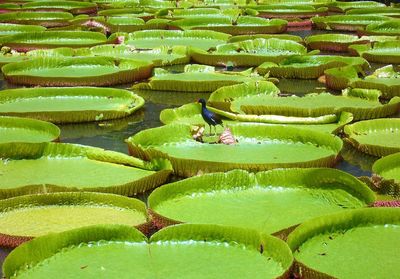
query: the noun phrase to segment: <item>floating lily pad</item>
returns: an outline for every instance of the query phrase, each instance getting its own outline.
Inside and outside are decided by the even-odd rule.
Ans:
[[[97,56],[108,56],[121,59],[131,59],[148,61],[152,62],[156,66],[163,66],[168,65],[183,64],[191,62],[190,61],[187,48],[183,46],[165,47],[161,47],[148,50],[139,49],[126,45],[102,45],[100,46],[93,47],[89,50],[91,54]]]
[[[52,87],[48,88],[24,88],[3,90],[0,95],[0,115],[7,115],[28,117],[35,118],[56,123],[70,123],[107,120],[125,117],[133,113],[144,105],[144,99],[137,95],[129,91],[121,89],[88,87],[75,87],[71,88],[65,87]]]
[[[9,13],[4,13],[0,14],[0,23],[6,23],[23,24],[40,25],[46,27],[57,27],[69,25],[68,21],[73,19],[73,14],[66,12],[11,12]]]
[[[240,41],[235,43],[231,43],[218,45],[214,51],[207,51],[194,48],[190,50],[191,57],[195,62],[210,65],[226,65],[231,62],[235,66],[257,66],[265,62],[273,62],[277,63],[289,56],[298,55],[307,55],[307,49],[302,45],[293,41],[276,39],[274,38],[268,39],[259,38],[252,40]]]
[[[193,46],[202,49],[207,50],[220,44],[226,43],[230,36],[230,35],[223,33],[204,30],[188,30],[184,31],[168,30],[146,30],[130,33],[127,37],[126,35],[125,44],[132,45],[137,48],[146,49],[150,49],[162,46]]]
[[[380,104],[379,97],[381,93],[377,90],[355,89],[344,90],[343,95],[333,95],[328,93],[312,94],[308,94],[303,97],[299,97],[294,95],[289,97],[282,97],[271,95],[256,95],[250,94],[235,98],[231,102],[231,110],[240,113],[260,115],[266,114],[270,114],[290,116],[312,117],[330,114],[334,114],[345,111],[353,114],[355,120],[376,118],[385,117],[395,114],[398,110],[400,105],[400,98],[394,98],[387,104]]]
[[[190,64],[185,66],[183,73],[172,73],[166,70],[159,68],[156,69],[153,76],[148,83],[141,83],[133,86],[134,89],[153,90],[174,91],[193,92],[211,92],[223,86],[264,79],[256,74],[252,74],[251,69],[241,72],[224,72],[216,71],[214,67],[194,64]]]
[[[400,41],[390,41],[386,42],[376,42],[373,46],[369,45],[362,46],[354,45],[349,48],[354,50],[362,57],[366,59],[371,62],[380,63],[384,63],[388,64],[391,63],[396,64],[400,64]]]
[[[15,247],[28,240],[51,233],[61,232],[86,226],[101,224],[122,224],[145,229],[145,226],[148,221],[145,204],[139,200],[116,195],[96,193],[68,193],[56,193],[37,195],[27,195],[4,200],[0,200],[0,245],[3,247]]]
[[[213,278],[224,276],[231,278],[242,278],[248,276],[252,278],[285,278],[288,274],[293,260],[290,250],[284,242],[274,237],[251,230],[211,225],[199,225],[190,224],[171,227],[158,232],[149,239],[135,229],[127,226],[117,225],[101,225],[88,227],[40,237],[20,246],[9,255],[3,267],[4,274],[9,278],[16,274],[21,278],[41,278],[64,274],[74,277],[114,277],[117,271],[121,276],[134,274],[144,278],[153,278],[163,273],[163,278],[176,278],[182,276],[182,272],[190,278],[209,276]]]
[[[174,8],[162,9],[156,12],[156,16],[160,18],[164,18],[176,20],[177,19],[189,18],[201,16],[212,17],[212,16],[217,17],[221,17],[230,16],[231,18],[235,18],[241,14],[241,10],[236,8],[228,8],[224,9],[216,8],[202,7],[200,8],[192,8],[188,9],[180,8]]]
[[[282,18],[287,19],[296,18],[296,19],[300,18],[304,19],[305,18],[310,18],[316,16],[322,16],[327,15],[328,8],[324,7],[317,8],[309,5],[300,5],[278,4],[273,4],[269,5],[261,5],[250,7],[258,12],[257,16],[260,16],[266,18]]]
[[[151,163],[123,154],[98,148],[69,144],[52,143],[34,144],[19,143],[17,144],[0,144],[0,169],[2,176],[0,183],[0,198],[7,198],[26,194],[56,192],[77,191],[88,191],[114,193],[129,196],[154,188],[165,182],[171,172],[170,162],[163,160]],[[29,175],[25,170],[30,169]]]
[[[363,152],[376,156],[382,157],[393,153],[400,152],[400,119],[392,118],[387,119],[377,119],[359,122],[345,126],[344,130],[347,136],[347,140],[355,147]]]
[[[288,243],[292,250],[296,261],[296,274],[308,274],[328,278],[366,278],[372,275],[377,278],[389,278],[400,271],[396,257],[400,244],[400,210],[396,208],[370,208],[368,209],[359,209],[317,218],[304,223],[297,228],[289,235]],[[374,256],[370,256],[373,250]]]
[[[318,132],[283,126],[247,125],[236,125],[231,127],[232,133],[239,140],[237,144],[230,145],[205,143],[193,140],[191,126],[179,124],[171,124],[157,128],[142,131],[126,140],[132,155],[148,159],[158,157],[164,157],[171,160],[175,173],[182,176],[192,176],[199,172],[208,172],[225,171],[237,168],[254,171],[285,167],[303,167],[332,166],[337,159],[337,155],[342,146],[342,141],[338,138],[326,133]]]
[[[3,23],[1,24],[0,25],[0,36],[8,36],[20,33],[31,32],[36,32],[45,31],[46,29],[45,27],[36,25],[32,25],[14,24]]]
[[[81,47],[88,47],[101,44],[105,44],[107,41],[107,37],[103,34],[96,32],[89,32],[81,31],[77,32],[67,31],[48,31],[44,32],[33,32],[20,34],[16,34],[11,36],[0,38],[0,44],[20,51],[26,51],[34,49],[50,48],[63,47],[72,47],[76,48]]]
[[[386,7],[379,7],[379,9],[375,8],[376,7],[368,8],[361,8],[353,9],[346,11],[346,14],[354,14],[352,15],[359,14],[367,14],[382,15],[392,17],[400,17],[400,8],[390,7],[384,6]]]
[[[152,9],[148,9],[136,7],[134,8],[113,8],[102,10],[97,13],[100,16],[133,16],[137,17],[142,18],[145,20],[153,19],[154,15]]]
[[[375,200],[375,195],[365,184],[348,174],[334,169],[297,169],[275,170],[253,174],[240,170],[236,170],[225,173],[217,173],[198,176],[163,186],[153,191],[149,197],[150,213],[153,217],[153,222],[160,227],[183,222],[192,223],[229,225],[255,229],[261,232],[286,235],[295,226],[307,220],[323,215],[366,206]]]
[[[371,41],[367,37],[363,37],[359,38],[359,37],[355,35],[345,34],[319,34],[315,35],[312,35],[305,38],[305,42],[309,48],[323,50],[328,51],[347,52],[349,46],[355,44],[366,44]]]
[[[399,186],[400,184],[400,153],[394,153],[396,154],[389,155],[382,158],[378,160],[373,164],[372,169],[374,173],[378,175],[387,180],[394,180]]]
[[[312,20],[314,25],[319,29],[333,30],[348,31],[356,31],[360,29],[364,29],[368,25],[374,23],[381,23],[392,19],[389,17],[377,15],[331,15],[333,16],[319,17],[313,17]]]
[[[8,82],[25,85],[58,86],[107,86],[132,82],[148,78],[151,74],[153,64],[149,62],[129,59],[125,59],[117,60],[111,57],[97,57],[80,57],[64,58],[52,57],[38,58],[27,61],[7,64],[1,68],[5,78]]]
[[[372,1],[362,1],[344,2],[340,2],[336,1],[334,2],[329,4],[328,6],[330,11],[341,12],[345,12],[354,9],[373,8],[377,10],[381,8],[386,7],[387,6],[383,3]]]
[[[299,36],[288,34],[257,34],[253,35],[244,35],[232,36],[228,41],[228,43],[232,43],[249,40],[260,39],[258,38],[267,39],[271,39],[271,38],[284,40],[288,40],[303,44],[303,38]]]
[[[60,11],[69,12],[73,14],[89,14],[96,13],[97,9],[97,4],[88,2],[70,1],[56,1],[58,2],[50,1],[32,1],[34,2],[29,2],[22,5],[20,9],[27,10],[50,11],[50,12],[55,11]]]
[[[256,17],[246,16],[241,16],[234,20],[228,16],[209,17],[205,16],[194,16],[194,17],[177,20],[171,22],[170,25],[185,30],[191,29],[210,30],[235,35],[269,33],[282,33],[286,31],[287,25],[287,21],[279,19],[274,19],[270,20]]]
[[[279,64],[268,62],[261,64],[256,70],[261,74],[265,74],[269,73],[269,76],[273,77],[284,78],[307,79],[315,79],[323,75],[325,70],[327,69],[349,65],[354,65],[360,72],[370,66],[365,59],[361,59],[357,57],[349,57],[329,55],[310,55],[308,56],[292,56],[282,60]]]
[[[43,142],[54,141],[58,139],[60,134],[60,129],[53,124],[47,122],[31,119],[15,117],[10,117],[0,116],[0,143],[25,142]]]
[[[233,125],[241,125],[244,123],[272,125],[276,124],[279,125],[295,126],[296,128],[309,129],[331,133],[334,133],[353,120],[352,114],[344,112],[337,115],[333,114],[314,117],[300,117],[276,115],[252,115],[236,114],[224,111],[218,110],[209,106],[208,109],[220,115],[223,120],[224,124],[230,127]],[[176,123],[198,126],[202,126],[206,124],[201,115],[201,106],[196,103],[190,103],[177,108],[163,110],[160,114],[160,121],[166,124]],[[215,130],[219,133],[223,133],[223,127],[218,126]]]
[[[326,83],[329,88],[338,89],[345,88],[349,86],[358,88],[377,89],[382,92],[382,97],[388,99],[396,96],[400,96],[400,74],[394,70],[393,65],[389,65],[378,69],[373,73],[363,79],[359,78],[356,70],[351,66],[346,67],[329,69],[325,71]]]
[[[389,35],[400,36],[400,20],[393,20],[389,21],[380,23],[378,22],[376,23],[372,23],[365,28],[365,33],[375,35]]]
[[[258,3],[259,4],[271,4],[290,5],[309,5],[315,7],[325,7],[330,3],[335,2],[332,0],[259,0]]]

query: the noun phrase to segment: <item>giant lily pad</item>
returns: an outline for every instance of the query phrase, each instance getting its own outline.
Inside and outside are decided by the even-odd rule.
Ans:
[[[64,58],[52,57],[38,58],[27,61],[12,63],[6,65],[2,67],[2,71],[6,80],[12,83],[27,85],[58,86],[106,86],[131,82],[147,78],[151,75],[151,71],[154,65],[149,62],[129,59],[116,60],[110,57],[102,57],[80,57]]]
[[[0,14],[0,22],[3,23],[26,24],[39,25],[46,27],[54,27],[65,26],[69,24],[68,21],[73,19],[73,15],[67,12],[12,12]]]
[[[43,142],[54,141],[58,139],[60,134],[60,129],[53,124],[47,122],[31,119],[15,117],[10,117],[0,116],[0,143],[23,142]]]
[[[139,200],[117,195],[94,193],[68,193],[55,193],[39,195],[27,195],[4,200],[0,200],[0,246],[15,247],[33,238],[51,233],[59,232],[91,225],[102,224],[121,224],[145,228],[148,219],[145,204]]]
[[[386,7],[379,7],[379,9],[375,8],[376,7],[368,8],[361,8],[353,9],[346,11],[346,14],[354,14],[352,15],[359,14],[364,14],[382,15],[392,17],[400,17],[400,8],[390,7]]]
[[[390,18],[385,16],[375,15],[331,15],[333,16],[319,17],[313,17],[312,20],[315,26],[320,29],[332,30],[349,31],[356,31],[360,29],[364,29],[368,25],[374,23],[381,23],[390,20]]]
[[[192,176],[199,172],[209,172],[224,171],[239,168],[253,171],[257,171],[281,167],[300,167],[331,166],[335,163],[338,153],[343,145],[340,139],[329,134],[325,133],[283,126],[247,125],[236,125],[231,127],[232,133],[238,139],[238,143],[231,145],[206,143],[193,140],[191,126],[179,124],[171,124],[157,128],[142,131],[126,140],[131,154],[148,159],[162,156],[170,159],[176,173],[182,176]]]
[[[121,59],[132,59],[139,60],[150,61],[156,66],[160,66],[180,64],[184,64],[190,62],[187,48],[183,46],[165,47],[161,47],[148,50],[137,49],[133,47],[126,45],[103,45],[90,48],[90,54],[97,56],[108,56]]]
[[[236,18],[241,12],[241,10],[233,8],[231,9],[227,8],[227,9],[212,8],[204,7],[199,8],[192,8],[188,9],[178,8],[174,8],[162,9],[157,12],[155,16],[162,18],[172,19],[176,20],[177,19],[190,18],[195,17],[202,16],[211,17],[209,16],[220,17],[229,16],[232,18]]]
[[[172,73],[157,67],[153,76],[148,83],[143,83],[135,85],[133,88],[139,89],[152,90],[174,91],[195,92],[211,92],[223,86],[237,84],[254,80],[262,80],[263,78],[255,74],[252,74],[251,70],[240,72],[222,72],[216,71],[214,67],[194,64],[190,64],[185,66],[183,73]]]
[[[296,261],[296,274],[309,274],[326,278],[368,278],[372,275],[376,278],[389,278],[400,271],[396,257],[400,244],[400,210],[396,208],[368,208],[348,211],[318,218],[305,222],[297,228],[289,235],[288,243],[292,250]],[[370,256],[373,250],[374,256]]]
[[[307,49],[302,45],[293,41],[276,39],[274,38],[268,39],[258,38],[253,40],[249,40],[232,43],[218,45],[214,51],[207,51],[195,48],[191,50],[191,57],[195,62],[210,65],[225,65],[232,62],[235,66],[257,66],[265,62],[273,62],[277,63],[287,57],[295,55],[307,55]]]
[[[20,33],[31,32],[36,32],[45,31],[46,29],[45,27],[36,25],[32,25],[14,24],[3,23],[1,24],[0,25],[0,36],[8,36]]]
[[[17,50],[24,51],[35,49],[49,48],[62,47],[88,47],[92,46],[106,43],[107,39],[105,35],[97,32],[89,32],[81,31],[77,32],[65,31],[47,31],[45,32],[33,32],[29,33],[17,34],[0,38],[0,44]]]
[[[389,155],[382,158],[378,160],[373,164],[372,169],[374,173],[387,180],[394,180],[399,186],[400,184],[400,153],[394,153],[396,154]]]
[[[347,51],[349,46],[355,44],[366,44],[371,41],[367,37],[363,37],[359,38],[359,37],[355,35],[345,34],[319,34],[315,35],[309,36],[305,38],[305,42],[309,48],[323,50],[328,51],[332,51],[343,52]]]
[[[281,125],[294,126],[298,128],[310,129],[320,131],[331,133],[334,133],[341,129],[344,125],[349,123],[354,119],[351,113],[344,112],[337,115],[332,114],[314,117],[303,117],[274,115],[253,115],[237,114],[208,107],[208,109],[220,115],[223,120],[224,124],[230,127],[233,125],[241,125],[245,122],[254,124],[258,123],[259,124],[263,123],[267,125]],[[201,115],[201,106],[196,103],[190,103],[177,108],[163,110],[160,114],[160,121],[166,124],[177,123],[198,126],[202,126],[206,124]],[[223,132],[223,127],[216,127],[217,132]]]
[[[230,36],[230,35],[218,32],[203,30],[188,30],[184,31],[168,30],[145,30],[131,33],[126,37],[125,42],[126,44],[135,46],[137,48],[146,49],[150,49],[162,46],[194,46],[202,49],[207,50],[220,44],[226,43]]]
[[[177,20],[170,23],[170,25],[185,30],[192,29],[209,30],[226,33],[234,35],[268,33],[282,33],[286,31],[287,25],[287,21],[279,19],[274,19],[270,20],[256,17],[246,16],[241,16],[234,20],[228,16],[211,17],[203,16],[197,16],[199,17],[194,17]]]
[[[375,195],[365,184],[348,174],[334,169],[312,169],[297,169],[275,170],[253,174],[240,170],[236,170],[225,173],[215,173],[198,176],[163,186],[153,191],[149,197],[150,212],[156,225],[161,227],[182,222],[208,224],[216,224],[237,226],[255,229],[269,234],[289,231],[295,226],[312,218],[349,209],[359,208],[372,203],[375,199]]]
[[[312,94],[308,94],[302,98],[294,95],[289,97],[283,97],[271,95],[256,95],[250,94],[235,98],[231,102],[231,110],[235,112],[241,113],[261,115],[266,114],[270,114],[290,116],[313,117],[322,115],[333,114],[344,111],[353,113],[354,120],[384,117],[395,114],[398,110],[400,105],[400,98],[394,98],[389,103],[384,105],[379,102],[379,97],[381,93],[377,90],[353,89],[343,91],[343,95],[333,95],[328,93]]]
[[[367,26],[365,30],[365,33],[375,35],[391,35],[400,36],[400,20],[390,20],[392,21],[372,23]]]
[[[32,193],[63,192],[68,191],[90,191],[114,193],[129,196],[154,188],[165,182],[171,172],[170,162],[163,160],[155,161],[151,163],[123,154],[98,148],[69,144],[51,143],[33,144],[19,143],[17,144],[0,144],[0,169],[3,177],[0,183],[0,197],[5,198]],[[26,169],[30,170],[29,175],[23,175]]]
[[[292,56],[283,60],[278,64],[267,62],[260,65],[256,70],[261,74],[265,74],[269,73],[271,77],[305,79],[315,79],[323,75],[325,70],[327,69],[349,65],[354,65],[359,71],[366,69],[369,65],[365,59],[361,59],[357,57],[348,57],[329,55],[311,55],[307,56]]]
[[[356,70],[351,66],[346,67],[329,69],[325,71],[327,86],[334,89],[338,89],[348,87],[348,86],[361,88],[376,89],[380,90],[383,94],[382,97],[389,99],[395,96],[400,96],[400,74],[394,70],[393,65],[389,65],[378,69],[372,74],[368,76],[363,79],[359,78]]]
[[[71,88],[53,87],[48,88],[25,88],[2,90],[0,96],[0,115],[9,115],[29,117],[49,121],[56,123],[66,123],[96,121],[120,118],[128,116],[140,108],[144,105],[144,99],[137,95],[129,91],[121,89],[88,87],[75,87]]]
[[[294,18],[310,18],[316,16],[322,16],[327,15],[327,8],[325,7],[316,8],[312,6],[308,5],[299,5],[277,4],[273,4],[269,5],[261,5],[250,7],[258,12],[257,16],[268,18],[283,18],[287,19]]]
[[[373,46],[369,45],[362,46],[354,45],[349,48],[354,50],[362,57],[366,59],[371,62],[380,63],[387,63],[387,64],[391,63],[400,64],[400,41],[389,41],[387,42],[376,42]]]
[[[99,11],[96,13],[100,16],[133,16],[141,18],[145,20],[148,20],[153,18],[154,17],[152,9],[148,9],[136,7],[134,8],[118,8],[112,9],[112,8]]]
[[[47,278],[55,275],[69,277],[92,278],[104,276],[110,278],[118,274],[122,276],[134,274],[144,278],[156,278],[161,272],[164,278],[176,278],[182,276],[182,272],[187,276],[191,278],[209,276],[213,278],[228,276],[233,279],[249,276],[253,278],[287,278],[293,260],[289,249],[283,241],[265,234],[260,234],[256,231],[222,226],[188,224],[167,228],[154,234],[149,240],[137,230],[127,226],[117,225],[101,225],[88,227],[40,237],[20,246],[10,254],[3,267],[4,274],[8,277],[16,275],[21,278]],[[29,268],[26,267],[29,262]]]
[[[330,11],[341,12],[345,12],[354,9],[373,8],[377,10],[381,8],[386,7],[387,6],[383,3],[372,1],[362,1],[344,2],[340,2],[336,1],[334,2],[329,4],[328,6]]]
[[[260,1],[256,1],[260,4],[271,4],[290,5],[309,5],[315,7],[324,7],[328,5],[330,3],[335,2],[332,0],[258,0]]]
[[[73,14],[89,14],[96,13],[97,9],[97,4],[88,2],[70,1],[56,1],[58,2],[50,1],[32,1],[34,2],[29,2],[22,5],[20,9],[27,10],[48,11],[52,12],[53,11],[60,11],[69,12]]]
[[[347,135],[347,140],[355,147],[363,152],[379,157],[388,155],[393,153],[400,152],[400,119],[393,118],[391,119],[377,119],[359,122],[345,126],[344,130]]]
[[[254,35],[240,35],[231,37],[228,41],[228,43],[233,43],[242,41],[258,39],[258,38],[267,39],[271,39],[271,38],[284,40],[288,40],[303,44],[303,38],[299,36],[295,35],[287,34],[256,34]]]

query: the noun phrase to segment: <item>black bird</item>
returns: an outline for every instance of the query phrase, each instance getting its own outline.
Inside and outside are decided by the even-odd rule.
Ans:
[[[210,136],[211,134],[211,125],[215,127],[216,125],[220,125],[223,127],[222,121],[219,115],[216,114],[207,109],[206,105],[206,101],[203,99],[199,99],[198,102],[202,104],[202,109],[201,114],[205,122],[209,125],[210,129]],[[216,132],[216,127],[215,129],[215,134]]]

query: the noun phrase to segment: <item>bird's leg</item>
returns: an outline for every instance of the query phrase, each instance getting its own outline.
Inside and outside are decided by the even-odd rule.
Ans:
[[[209,127],[210,133],[209,131],[209,136],[211,136],[211,125],[209,123]]]

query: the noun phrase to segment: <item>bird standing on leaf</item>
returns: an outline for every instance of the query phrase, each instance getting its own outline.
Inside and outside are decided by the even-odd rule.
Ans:
[[[206,101],[203,99],[199,99],[198,102],[202,104],[202,107],[201,114],[205,122],[209,125],[210,129],[210,136],[211,134],[211,126],[214,126],[215,128],[215,135],[216,133],[216,125],[221,125],[223,128],[223,124],[221,119],[220,116],[211,111],[207,109],[206,105]]]

